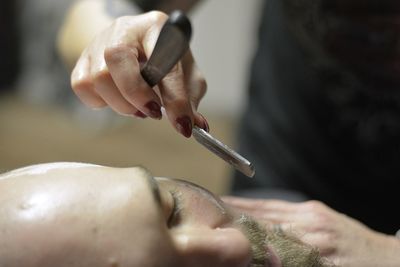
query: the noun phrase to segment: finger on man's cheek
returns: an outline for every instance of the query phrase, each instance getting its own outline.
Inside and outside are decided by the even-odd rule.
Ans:
[[[228,204],[237,208],[245,209],[251,211],[251,210],[274,211],[291,211],[296,209],[297,204],[285,201],[272,199],[255,199],[227,196],[229,197],[222,197],[222,200]]]

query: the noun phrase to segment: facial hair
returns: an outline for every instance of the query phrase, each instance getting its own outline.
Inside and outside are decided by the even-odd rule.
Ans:
[[[250,242],[253,257],[249,267],[262,267],[269,266],[268,264],[270,256],[267,252],[267,246],[273,247],[281,261],[283,267],[332,267],[320,255],[317,249],[310,246],[304,243],[294,236],[279,229],[268,230],[267,227],[264,227],[249,216],[245,215],[241,215],[241,217],[235,222],[242,230]]]

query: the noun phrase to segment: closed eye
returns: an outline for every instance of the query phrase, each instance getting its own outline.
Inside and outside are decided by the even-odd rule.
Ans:
[[[172,197],[173,201],[173,207],[170,215],[167,222],[168,227],[171,228],[179,224],[181,220],[181,212],[183,207],[182,206],[182,197],[181,193],[176,190],[172,190],[170,191],[169,191]]]

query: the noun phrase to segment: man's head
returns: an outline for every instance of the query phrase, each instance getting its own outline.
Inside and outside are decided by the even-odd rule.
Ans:
[[[260,225],[247,216],[234,213],[221,201],[206,190],[188,182],[163,178],[153,178],[144,168],[113,168],[94,165],[71,163],[55,163],[32,166],[0,175],[0,266],[44,267],[49,266],[121,267],[190,266],[228,266],[232,267],[263,266],[275,267],[282,266],[323,266],[316,250],[305,245],[281,231],[273,231]]]

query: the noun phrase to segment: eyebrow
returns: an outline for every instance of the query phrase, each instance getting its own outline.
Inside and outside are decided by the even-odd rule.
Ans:
[[[155,201],[159,207],[162,207],[161,197],[159,185],[158,184],[154,177],[152,175],[148,175],[145,177],[147,177],[146,179],[148,183],[152,193],[152,195]]]

